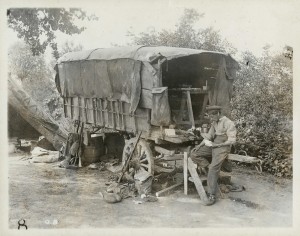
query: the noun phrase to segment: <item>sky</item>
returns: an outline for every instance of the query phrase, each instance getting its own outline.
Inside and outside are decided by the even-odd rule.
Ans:
[[[83,22],[77,22],[87,27],[85,31],[79,35],[66,36],[58,33],[57,38],[60,45],[67,40],[72,41],[76,44],[81,44],[87,49],[109,47],[115,44],[120,45],[125,45],[130,42],[130,38],[126,36],[129,30],[134,33],[139,33],[155,29],[157,31],[164,29],[168,29],[172,30],[183,14],[184,8],[195,8],[200,14],[204,13],[203,17],[196,23],[195,28],[201,28],[212,27],[220,32],[221,36],[226,39],[241,52],[247,50],[258,56],[262,54],[263,48],[267,43],[271,46],[271,50],[276,51],[280,51],[286,44],[293,47],[296,42],[296,36],[299,32],[300,15],[298,12],[295,1],[283,1],[275,0],[271,1],[243,0],[233,0],[221,1],[217,0],[203,1],[162,0],[142,1],[130,0],[124,1],[112,0],[110,1],[101,0],[97,1],[86,1],[86,4],[72,5],[72,7],[82,7],[88,13],[93,13],[99,17],[99,21]],[[16,40],[16,35],[12,30],[8,30],[9,37]],[[15,40],[10,40],[11,44]],[[53,6],[62,6],[58,4]]]
[[[94,46],[100,44],[110,46],[109,42],[119,44],[129,39],[125,37],[128,28],[135,32],[146,31],[150,29],[154,29],[158,30],[165,29],[172,29],[182,15],[185,8],[194,8],[200,13],[204,13],[204,15],[194,27],[199,28],[212,27],[216,30],[220,30],[220,34],[240,50],[249,50],[256,54],[260,54],[264,45],[269,44],[276,49],[283,47],[287,44],[292,46],[293,40],[289,38],[291,29],[294,22],[300,21],[295,7],[287,2],[279,1],[250,1],[164,1],[164,3],[158,3],[154,4],[148,1],[134,6],[134,4],[123,5],[117,9],[113,5],[100,6],[96,9],[92,9],[100,18],[98,23],[91,23],[92,27],[79,37],[83,39],[93,38],[98,39],[93,42]]]

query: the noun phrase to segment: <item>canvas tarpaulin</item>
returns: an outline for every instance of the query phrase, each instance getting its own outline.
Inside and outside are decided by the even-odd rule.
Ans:
[[[135,46],[120,47],[108,48],[101,48],[92,50],[88,50],[77,52],[71,52],[66,54],[59,58],[57,63],[76,61],[93,60],[107,60],[124,59],[130,59],[138,61],[144,61],[151,62],[155,58],[162,57],[168,60],[187,56],[194,55],[206,54],[206,56],[214,55],[219,56],[225,56],[227,61],[230,61],[234,67],[238,66],[236,62],[230,55],[218,52],[186,48],[171,47],[159,46],[144,46],[139,45]]]
[[[117,59],[119,60],[103,61],[75,61],[60,63],[56,67],[59,76],[56,76],[56,82],[57,88],[63,97],[74,97],[97,98],[109,98],[115,100],[120,100],[131,104],[130,111],[131,113],[135,111],[139,102],[141,91],[140,70],[141,72],[141,62],[128,59]]]

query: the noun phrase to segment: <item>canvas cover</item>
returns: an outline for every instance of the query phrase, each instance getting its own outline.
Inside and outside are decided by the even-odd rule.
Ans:
[[[228,54],[217,52],[186,48],[169,47],[161,46],[142,46],[139,45],[135,46],[120,47],[108,48],[102,48],[91,50],[86,50],[78,52],[72,52],[64,54],[61,58],[58,59],[57,63],[60,64],[64,62],[78,61],[91,60],[105,60],[126,59],[130,59],[138,61],[152,62],[156,57],[161,56],[167,59],[167,60],[171,60],[176,58],[183,57],[191,55],[203,54],[225,56],[228,66],[238,67],[237,62]]]
[[[57,65],[58,75],[56,78],[56,83],[58,90],[63,97],[74,97],[97,98],[110,98],[116,100],[120,100],[131,104],[130,112],[132,112],[136,110],[138,104],[141,91],[140,73],[141,67],[141,62],[128,59],[119,59],[121,60],[105,61],[74,61],[67,63],[62,63]]]

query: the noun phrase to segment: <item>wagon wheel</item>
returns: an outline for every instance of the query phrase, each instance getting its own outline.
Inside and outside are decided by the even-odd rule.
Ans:
[[[148,142],[144,140],[139,140],[132,156],[131,161],[135,163],[138,167],[142,168],[148,172],[153,175],[154,173],[154,161],[152,152]],[[123,151],[122,160],[122,164],[124,167],[125,162],[129,157],[134,146],[135,140],[137,139],[133,138],[129,140],[128,140],[125,145]]]

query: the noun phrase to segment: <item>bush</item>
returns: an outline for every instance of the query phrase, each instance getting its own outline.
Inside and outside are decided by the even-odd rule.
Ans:
[[[234,85],[234,95],[232,101],[232,116],[236,123],[238,134],[236,148],[236,152],[243,150],[250,156],[255,156],[259,158],[263,161],[263,170],[273,174],[279,177],[292,177],[292,81],[292,64],[289,58],[285,58],[283,54],[272,57],[266,52],[262,58],[257,58],[248,52],[244,54],[243,63],[241,63],[241,68]]]

